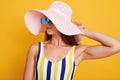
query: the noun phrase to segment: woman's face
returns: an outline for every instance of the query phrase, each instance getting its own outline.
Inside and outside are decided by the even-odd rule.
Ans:
[[[52,21],[45,16],[44,15],[41,19],[41,23],[43,28],[45,28],[45,32],[49,35],[60,34],[60,33],[52,22]]]
[[[57,29],[53,23],[49,24],[47,22],[46,26],[46,30],[47,34],[52,35],[56,34],[60,34],[60,33]]]
[[[60,34],[60,33],[54,25],[55,24],[46,24],[46,30],[47,34],[51,35],[56,34]]]

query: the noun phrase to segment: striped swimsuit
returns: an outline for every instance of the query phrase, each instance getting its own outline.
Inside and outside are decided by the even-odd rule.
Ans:
[[[38,54],[36,60],[36,80],[72,80],[74,73],[74,72],[76,69],[76,68],[73,55],[75,47],[76,46],[72,46],[69,51],[65,58],[57,62],[52,62],[46,58],[43,51],[44,51],[44,47],[42,46],[44,46],[43,42],[39,42],[39,49]]]

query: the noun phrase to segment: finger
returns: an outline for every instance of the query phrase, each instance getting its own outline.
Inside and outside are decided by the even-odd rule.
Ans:
[[[82,24],[77,22],[78,21],[74,21],[72,22],[78,26],[82,26]]]

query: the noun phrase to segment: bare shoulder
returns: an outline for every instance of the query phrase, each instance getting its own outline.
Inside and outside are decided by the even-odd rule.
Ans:
[[[38,42],[31,44],[29,48],[29,54],[33,56],[35,58],[38,52],[39,42]]]

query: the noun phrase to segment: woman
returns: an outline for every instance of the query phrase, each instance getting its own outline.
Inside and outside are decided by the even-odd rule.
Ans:
[[[94,59],[106,57],[114,54],[119,52],[120,50],[120,41],[113,38],[113,37],[103,34],[86,29],[85,26],[73,21],[71,21],[71,9],[68,5],[64,3],[59,1],[54,1],[48,9],[47,11],[37,10],[33,10],[26,14],[25,20],[28,28],[32,33],[36,35],[40,32],[45,32],[47,36],[47,38],[45,42],[39,42],[32,45],[31,46],[29,49],[26,65],[24,75],[24,80],[34,80],[32,79],[41,80],[71,80],[73,77],[75,70],[80,63],[82,61],[88,59]],[[101,43],[101,45],[96,45],[90,46],[81,44],[77,44],[77,42],[81,40],[82,36],[87,37],[91,39],[95,40]]]

